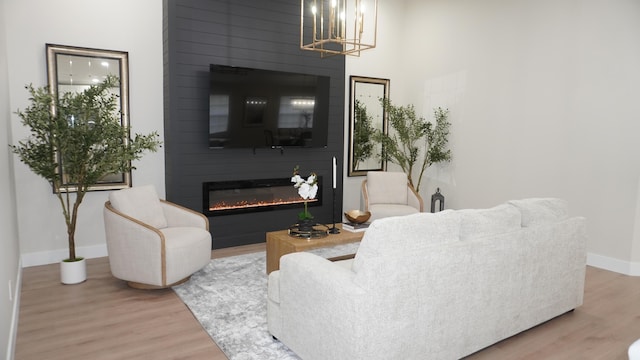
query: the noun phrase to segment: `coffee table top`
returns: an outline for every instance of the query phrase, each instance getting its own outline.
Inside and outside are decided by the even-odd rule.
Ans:
[[[337,234],[329,234],[325,237],[315,238],[305,238],[290,236],[288,230],[281,230],[266,233],[266,240],[267,246],[266,250],[267,260],[267,275],[271,272],[279,269],[279,261],[281,256],[295,252],[306,251],[314,249],[330,248],[351,243],[360,242],[365,232],[353,232],[342,230],[341,224],[336,224],[336,227],[341,231]],[[349,255],[347,254],[338,254],[341,255]]]
[[[268,236],[291,245],[298,251],[315,248],[333,246],[347,243],[360,241],[364,235],[364,232],[352,232],[341,229],[341,224],[336,224],[336,227],[341,231],[337,234],[328,234],[327,236],[318,238],[308,238],[294,237],[289,235],[288,230],[281,230],[267,233]],[[330,229],[334,225],[328,225]]]

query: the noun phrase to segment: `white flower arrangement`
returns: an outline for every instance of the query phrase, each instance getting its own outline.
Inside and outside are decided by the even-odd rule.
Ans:
[[[304,200],[304,211],[299,214],[299,219],[304,220],[313,219],[313,216],[308,212],[307,201],[315,198],[317,194],[318,188],[317,179],[317,175],[313,171],[306,180],[299,175],[299,165],[294,168],[292,179],[291,177],[291,182],[294,183],[294,188],[298,189],[298,193]]]

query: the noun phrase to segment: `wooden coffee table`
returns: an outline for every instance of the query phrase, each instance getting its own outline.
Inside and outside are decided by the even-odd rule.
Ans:
[[[266,233],[266,241],[267,275],[271,272],[279,269],[279,263],[280,257],[286,254],[324,247],[329,247],[349,243],[361,241],[365,232],[353,232],[342,230],[340,224],[336,224],[337,228],[341,229],[338,234],[330,234],[322,238],[313,238],[309,239],[293,237],[288,234],[288,230],[283,230]],[[345,256],[347,259],[349,256]]]

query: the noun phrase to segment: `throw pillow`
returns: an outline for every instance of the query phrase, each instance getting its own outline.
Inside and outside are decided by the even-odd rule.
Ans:
[[[407,184],[407,177],[405,173],[399,172],[367,172],[367,184],[369,200],[369,204],[407,204],[408,191]]]
[[[464,240],[486,236],[494,234],[499,234],[518,229],[521,227],[521,215],[519,210],[507,204],[503,204],[492,208],[486,209],[464,209],[459,211],[462,216],[462,220],[460,234],[460,239]]]
[[[531,199],[515,200],[509,201],[508,204],[512,205],[520,211],[522,216],[522,227],[526,227],[564,220],[569,217],[568,202],[565,200],[557,198],[529,198]]]
[[[154,227],[159,228],[163,228],[167,227],[167,222],[157,193],[153,185],[145,185],[116,191],[109,194],[109,199],[113,207],[117,210],[129,216]]]

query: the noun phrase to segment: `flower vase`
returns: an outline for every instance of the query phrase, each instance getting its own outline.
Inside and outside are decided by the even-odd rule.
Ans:
[[[300,220],[298,224],[298,230],[301,232],[310,232],[314,230],[313,226],[315,225],[315,221],[311,219],[303,219],[305,220]]]

